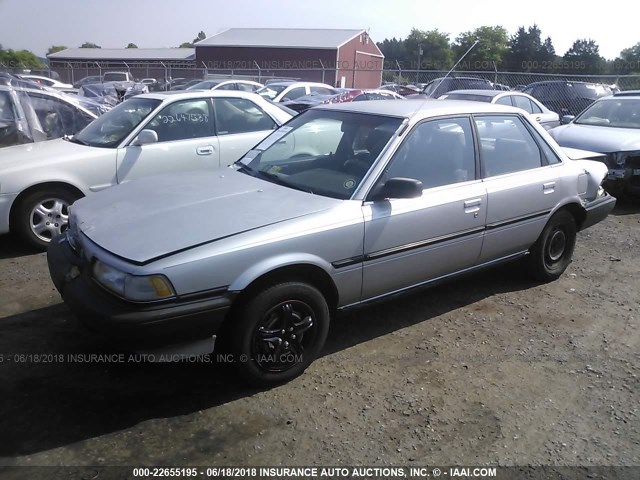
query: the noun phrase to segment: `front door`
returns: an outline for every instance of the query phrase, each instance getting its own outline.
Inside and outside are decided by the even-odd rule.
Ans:
[[[117,171],[118,184],[127,181],[142,177],[164,173],[203,169],[220,168],[220,151],[218,139],[215,135],[214,120],[210,100],[205,98],[177,101],[165,107],[143,127],[155,131],[159,142],[141,146],[129,145],[118,150]]]
[[[487,206],[486,189],[476,173],[477,165],[470,118],[458,117],[427,121],[415,126],[395,153],[378,183],[397,177],[418,179],[423,183],[422,196],[414,199],[390,199],[364,203],[365,231],[363,283],[363,300],[416,285],[475,265],[481,251]]]

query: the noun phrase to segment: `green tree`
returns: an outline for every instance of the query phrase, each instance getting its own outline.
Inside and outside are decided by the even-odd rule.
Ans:
[[[138,46],[134,43],[129,43],[126,48],[128,49],[133,48],[138,48]]]
[[[548,72],[553,65],[555,58],[555,51],[550,36],[543,41],[541,39],[541,32],[538,26],[535,24],[527,29],[520,27],[516,33],[510,37],[508,44],[509,48],[505,55],[505,68],[512,71],[541,72]]]
[[[91,42],[85,42],[78,48],[101,48],[101,46]]]
[[[563,58],[564,62],[563,67],[566,67],[566,73],[585,74],[598,74],[603,73],[606,67],[605,59],[599,53],[599,47],[595,41],[591,39],[579,39],[574,42],[572,46],[565,54]]]
[[[200,31],[196,37],[190,42],[184,42],[180,44],[179,48],[192,48],[196,42],[206,39],[206,35],[204,31]]]
[[[622,50],[619,55],[612,63],[610,67],[610,72],[618,74],[630,74],[640,72],[640,43],[638,43],[633,46]]]
[[[48,49],[47,54],[48,55],[59,52],[60,51],[66,50],[68,47],[61,45],[53,45]]]
[[[452,67],[453,53],[450,43],[448,34],[443,33],[436,29],[427,31],[418,30],[413,28],[405,41],[405,53],[408,57],[408,63],[412,65],[412,69],[432,70],[437,69],[446,69]]]
[[[457,67],[461,70],[494,70],[495,66],[499,68],[503,63],[508,49],[508,32],[501,26],[483,26],[474,30],[460,34],[456,39],[453,45],[456,61],[478,40],[478,43]]]
[[[386,39],[381,42],[378,42],[377,45],[385,57],[385,69],[397,69],[397,61],[401,66],[401,68],[410,68],[405,63],[408,56],[406,50],[405,40],[395,38],[395,37],[391,39]]]
[[[4,50],[0,44],[0,68],[15,69],[39,69],[44,67],[43,65],[36,55],[29,51],[25,50],[15,51],[11,49]]]

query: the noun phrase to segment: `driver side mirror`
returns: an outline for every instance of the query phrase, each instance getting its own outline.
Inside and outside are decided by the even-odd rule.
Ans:
[[[376,201],[387,199],[393,199],[416,198],[422,196],[423,186],[422,182],[416,179],[396,177],[388,180],[373,191],[371,196],[371,200]]]
[[[561,124],[565,125],[568,124],[575,119],[575,116],[573,115],[563,115],[561,119]]]
[[[133,146],[141,146],[158,142],[158,137],[157,133],[153,130],[147,129],[143,129],[133,141],[131,144]]]

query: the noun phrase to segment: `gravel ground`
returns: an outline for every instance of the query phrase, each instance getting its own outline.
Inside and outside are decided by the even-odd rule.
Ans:
[[[68,354],[111,353],[107,343],[80,330],[49,280],[45,256],[26,250],[11,236],[0,237],[0,394],[4,404],[0,418],[0,465],[361,465],[640,465],[640,291],[640,204],[620,205],[608,219],[579,235],[573,263],[559,281],[542,285],[525,280],[517,262],[341,315],[334,319],[324,354],[299,379],[267,391],[251,390],[239,385],[225,367],[206,364],[84,363],[68,361]],[[46,354],[45,363],[33,355]]]

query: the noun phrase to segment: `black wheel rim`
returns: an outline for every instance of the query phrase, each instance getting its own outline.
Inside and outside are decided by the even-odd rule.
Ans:
[[[305,351],[309,349],[314,344],[317,330],[316,317],[312,308],[304,302],[295,300],[289,300],[280,303],[267,311],[259,322],[253,335],[252,348],[252,357],[256,364],[263,370],[276,373],[288,370],[301,362]]]
[[[559,227],[555,227],[550,232],[546,243],[545,254],[545,261],[548,266],[553,266],[562,260],[563,257],[567,248],[567,236],[563,229]]]

